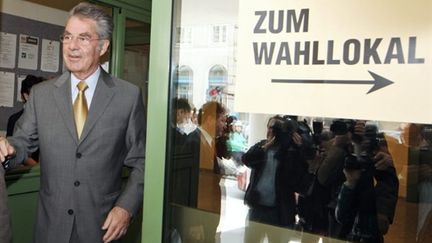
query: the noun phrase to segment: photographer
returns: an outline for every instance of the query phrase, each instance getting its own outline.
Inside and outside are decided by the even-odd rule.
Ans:
[[[307,166],[302,151],[303,143],[301,135],[297,132],[296,121],[280,117],[281,116],[275,116],[270,118],[267,124],[267,139],[261,141],[250,148],[242,157],[242,162],[251,169],[251,173],[250,182],[246,191],[244,202],[250,207],[249,212],[249,220],[252,221],[284,227],[293,228],[295,221],[296,210],[295,193],[297,190],[298,183],[306,172]],[[260,242],[267,232],[262,232],[259,227],[255,227],[251,223],[246,229],[245,242]],[[274,235],[268,235],[270,242],[277,241]]]
[[[368,242],[380,242],[375,240],[380,239],[387,232],[389,224],[392,222],[396,206],[398,191],[398,181],[391,157],[387,150],[384,138],[380,137],[375,126],[366,125],[365,121],[341,120],[334,120],[331,129],[335,135],[332,145],[328,150],[327,156],[324,160],[318,172],[318,181],[329,190],[330,198],[328,205],[329,213],[329,236],[343,239],[360,240]],[[355,189],[349,192],[350,187]]]
[[[334,120],[330,128],[331,131],[334,136],[323,148],[323,155],[321,164],[317,172],[317,179],[320,186],[321,201],[323,214],[327,215],[327,223],[322,227],[327,227],[327,232],[325,235],[335,238],[344,239],[350,230],[348,226],[343,226],[337,222],[334,215],[338,194],[345,178],[343,171],[345,157],[352,153],[354,150],[354,143],[358,143],[358,137],[363,135],[364,131],[364,122],[338,119],[339,120]],[[354,141],[352,138],[354,134]]]
[[[393,165],[389,165],[392,161],[391,156],[383,152],[378,152],[374,159],[379,161],[375,165],[375,169],[372,176],[376,179],[376,186],[373,185],[374,180],[366,175],[366,169],[356,169],[344,168],[344,172],[346,179],[339,194],[335,214],[336,219],[342,224],[352,225],[351,230],[347,238],[349,240],[363,242],[384,242],[383,235],[387,233],[390,224],[392,223],[397,200],[398,186],[398,182]],[[371,192],[364,186],[373,188]],[[367,185],[369,183],[373,184]]]

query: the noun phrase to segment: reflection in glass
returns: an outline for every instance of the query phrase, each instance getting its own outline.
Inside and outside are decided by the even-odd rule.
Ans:
[[[175,83],[177,86],[176,91],[177,89],[177,96],[180,98],[184,98],[192,100],[193,98],[193,73],[192,69],[188,66],[186,65],[182,65],[177,69],[177,73],[175,76]]]
[[[432,219],[430,148],[432,130],[429,125],[323,117],[293,116],[289,114],[279,114],[277,124],[269,123],[277,114],[242,113],[235,109],[235,95],[237,58],[238,1],[208,1],[184,0],[175,2],[173,67],[170,137],[168,195],[169,212],[168,233],[172,242],[337,242],[341,240],[362,240],[372,242],[429,242]]]
[[[126,18],[125,35],[124,60],[123,74],[122,78],[136,85],[141,88],[143,96],[143,100],[146,108],[147,106],[148,75],[149,56],[150,42],[150,24]]]

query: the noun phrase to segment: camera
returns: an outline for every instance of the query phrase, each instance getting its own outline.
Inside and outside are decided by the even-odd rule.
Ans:
[[[348,119],[335,119],[337,120],[333,120],[332,124],[330,126],[330,131],[335,135],[344,135],[348,133],[349,131],[352,135],[352,140],[355,142],[360,143],[363,139],[361,135],[355,133],[355,130],[356,120]]]
[[[297,121],[289,118],[283,117],[285,118],[276,119],[275,122],[272,127],[275,138],[275,141],[279,144],[285,147],[288,147],[293,143],[292,138],[293,133],[299,129],[299,127]]]
[[[374,167],[374,161],[373,161],[371,156],[362,153],[359,157],[354,154],[347,155],[345,158],[344,165],[344,169],[351,170],[366,170],[373,169]]]
[[[362,139],[362,150],[359,155],[351,154],[345,157],[344,169],[361,169],[366,170],[373,169],[375,163],[372,159],[375,153],[379,148],[385,140],[383,134],[378,132],[378,128],[374,125],[365,125],[364,135]]]
[[[333,120],[332,124],[330,126],[330,131],[334,133],[336,135],[344,135],[348,133],[349,132],[354,133],[355,121],[356,120],[346,119],[335,119],[337,120]]]

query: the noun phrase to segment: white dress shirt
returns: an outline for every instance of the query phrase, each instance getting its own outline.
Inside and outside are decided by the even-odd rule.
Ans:
[[[84,80],[88,87],[85,92],[85,95],[87,103],[88,109],[90,110],[92,100],[101,71],[99,66],[98,69],[90,76],[86,79]],[[77,85],[81,80],[77,78],[74,74],[71,73],[71,84],[72,100],[72,104],[73,104],[77,96],[79,91],[78,90]]]

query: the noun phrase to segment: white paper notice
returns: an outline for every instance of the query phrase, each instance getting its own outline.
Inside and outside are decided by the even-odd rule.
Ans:
[[[20,36],[19,47],[19,53],[18,66],[19,68],[35,70],[37,69],[38,59],[38,54],[39,38],[21,34]]]
[[[41,64],[41,69],[42,71],[51,72],[58,72],[59,66],[60,41],[55,41],[44,39],[42,39],[42,43]]]
[[[3,32],[0,32],[0,67],[7,68],[15,68],[16,56],[16,41],[17,35]]]
[[[0,72],[0,107],[2,106],[9,107],[13,107],[14,86],[15,73],[9,72]]]

